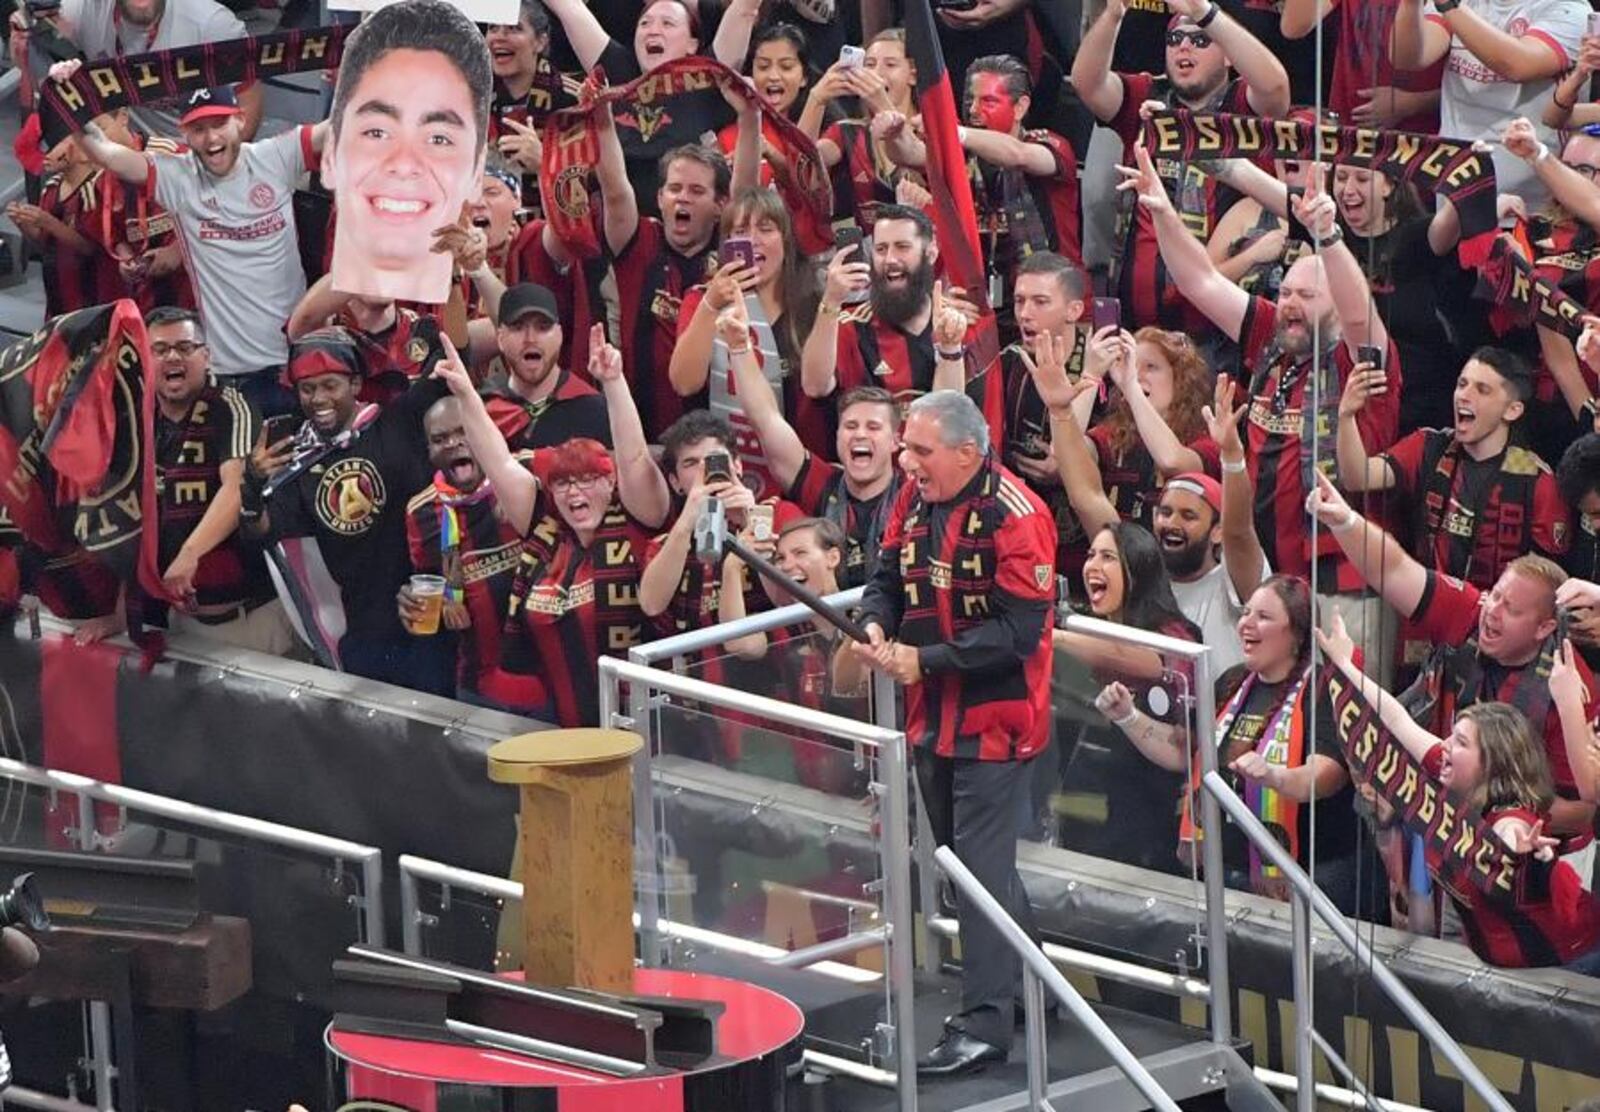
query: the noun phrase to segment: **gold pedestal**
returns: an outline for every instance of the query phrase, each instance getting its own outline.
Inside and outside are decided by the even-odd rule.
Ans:
[[[633,904],[633,831],[631,759],[643,745],[638,734],[621,730],[573,729],[524,734],[495,744],[488,753],[489,779],[521,786],[520,833],[523,898],[524,974],[530,983],[620,993],[632,992],[634,955]]]

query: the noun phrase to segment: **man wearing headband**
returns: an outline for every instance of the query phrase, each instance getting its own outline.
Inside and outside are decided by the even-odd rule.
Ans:
[[[394,603],[400,586],[411,573],[405,534],[405,499],[428,484],[431,473],[423,433],[424,415],[446,392],[441,382],[424,376],[382,408],[358,401],[368,359],[359,337],[338,326],[313,331],[293,343],[284,382],[299,400],[305,422],[286,436],[283,424],[268,423],[251,456],[240,498],[243,535],[269,544],[290,538],[313,537],[340,593],[346,629],[337,646],[338,663],[344,671],[439,694],[455,693],[453,637],[411,638],[403,630]]]

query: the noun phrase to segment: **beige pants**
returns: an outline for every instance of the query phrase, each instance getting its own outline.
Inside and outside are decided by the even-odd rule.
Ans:
[[[192,636],[276,656],[296,655],[299,642],[280,600],[275,599],[247,613],[223,624],[207,624],[175,609],[169,613],[169,628],[176,635]]]

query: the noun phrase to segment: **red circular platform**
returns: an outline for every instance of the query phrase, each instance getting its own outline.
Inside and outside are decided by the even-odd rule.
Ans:
[[[805,1023],[801,1010],[785,997],[755,985],[718,976],[670,969],[636,968],[633,989],[637,995],[721,1002],[725,1007],[717,1022],[718,1061],[700,1070],[638,1078],[618,1078],[561,1063],[549,1063],[500,1050],[329,1030],[325,1037],[328,1048],[343,1065],[343,1089],[337,1099],[386,1101],[416,1112],[438,1112],[445,1090],[483,1088],[543,1089],[552,1092],[551,1108],[563,1112],[677,1112],[697,1106],[691,1098],[697,1074],[726,1071],[730,1063],[757,1061],[799,1041]]]

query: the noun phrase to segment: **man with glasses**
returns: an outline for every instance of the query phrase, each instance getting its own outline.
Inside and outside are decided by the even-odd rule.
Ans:
[[[1104,10],[1087,31],[1073,64],[1072,80],[1077,93],[1090,110],[1124,142],[1123,164],[1133,164],[1132,149],[1141,129],[1140,105],[1150,99],[1200,112],[1230,112],[1281,118],[1290,106],[1288,74],[1276,56],[1215,3],[1204,0],[1170,0],[1164,75],[1113,72],[1112,59],[1128,0],[1108,0]],[[1200,336],[1214,331],[1206,317],[1184,299],[1166,275],[1149,215],[1125,198],[1117,216],[1118,235],[1112,247],[1112,285],[1123,302],[1123,323],[1131,328],[1155,325]],[[1162,160],[1156,168],[1188,231],[1203,242],[1209,239],[1222,215],[1238,200],[1238,194],[1208,177],[1196,164]],[[1084,198],[1111,197],[1110,181],[1094,181],[1092,169],[1081,190]],[[1109,213],[1085,212],[1085,228],[1108,223]]]
[[[255,433],[255,419],[241,395],[231,387],[211,385],[209,352],[197,314],[187,309],[161,308],[151,312],[146,325],[155,362],[155,452],[158,469],[159,555],[165,586],[180,601],[170,612],[169,629],[275,655],[286,655],[295,646],[294,633],[276,596],[261,553],[238,535],[240,485]]]
[[[500,300],[496,342],[500,353],[493,363],[486,392],[488,410],[513,451],[553,446],[584,436],[611,446],[606,400],[592,386],[560,365],[564,333],[555,294],[545,286],[523,282],[508,289]]]

